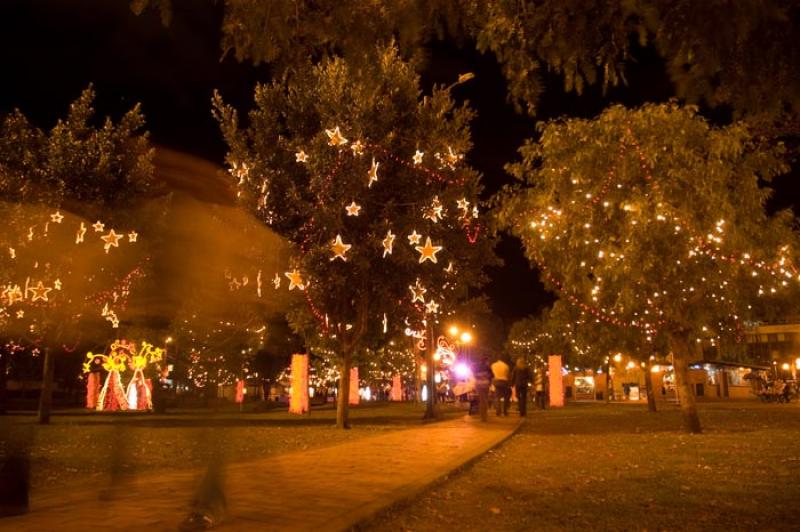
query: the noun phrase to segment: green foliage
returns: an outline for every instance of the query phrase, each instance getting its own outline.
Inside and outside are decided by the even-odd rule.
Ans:
[[[152,185],[152,163],[153,151],[149,144],[147,133],[141,132],[144,120],[138,105],[126,113],[116,125],[107,117],[99,128],[92,125],[94,92],[90,86],[71,104],[66,118],[58,121],[50,131],[46,132],[32,125],[18,109],[2,118],[0,125],[0,198],[6,201],[24,203],[42,203],[52,207],[62,207],[90,216],[102,212],[109,216],[113,208],[124,207],[133,195],[145,193]]]
[[[215,94],[214,111],[230,149],[227,161],[239,176],[242,201],[268,226],[295,245],[299,253],[294,262],[307,282],[306,293],[317,311],[315,319],[294,316],[294,324],[314,325],[307,333],[331,332],[346,346],[367,346],[382,335],[382,318],[385,313],[392,329],[403,329],[405,316],[419,316],[419,307],[411,304],[409,287],[418,277],[428,291],[424,299],[444,303],[456,300],[484,279],[481,266],[492,259],[491,239],[482,231],[474,244],[467,239],[465,224],[474,231],[480,221],[471,216],[480,191],[479,174],[456,158],[447,163],[446,155],[466,153],[471,147],[468,125],[472,112],[465,106],[457,107],[447,89],[435,88],[431,95],[423,96],[412,64],[402,61],[395,47],[379,48],[354,65],[340,58],[301,68],[295,75],[255,88],[255,106],[242,125],[237,112]],[[419,263],[419,254],[406,238],[415,230],[443,248],[436,263]],[[332,259],[331,243],[337,235],[352,246],[345,261]],[[436,196],[447,214],[438,224],[424,217]],[[350,144],[331,147],[326,131],[338,126]],[[396,237],[392,254],[383,257],[382,241],[390,230]],[[378,181],[369,186],[368,174],[374,158],[379,165]],[[345,206],[354,201],[363,207],[359,216],[347,216]],[[456,205],[462,197],[470,202],[470,212],[463,215]],[[426,152],[420,168],[411,163],[416,150]],[[363,155],[356,155],[350,147],[358,140],[365,146]],[[297,152],[307,153],[308,162],[297,162]]]
[[[612,106],[595,120],[559,120],[542,125],[540,142],[529,141],[521,150],[522,160],[508,168],[524,184],[505,191],[498,213],[500,224],[524,240],[527,256],[541,267],[545,283],[590,318],[639,331],[645,339],[659,332],[709,338],[742,338],[742,321],[763,315],[795,291],[798,273],[795,269],[798,243],[788,211],[769,216],[763,207],[770,191],[760,185],[786,170],[782,145],[768,146],[756,141],[742,123],[714,129],[691,108],[671,104],[646,106],[633,110]]]

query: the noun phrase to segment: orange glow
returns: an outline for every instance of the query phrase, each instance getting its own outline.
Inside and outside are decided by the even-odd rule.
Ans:
[[[560,407],[564,405],[563,389],[561,355],[550,355],[548,358],[549,385],[550,407]]]
[[[360,401],[359,386],[359,374],[358,369],[359,368],[355,367],[350,369],[349,405],[358,405]]]
[[[308,376],[308,355],[304,354],[295,354],[292,356],[291,369],[291,383],[289,413],[300,414],[308,413],[309,409]]]

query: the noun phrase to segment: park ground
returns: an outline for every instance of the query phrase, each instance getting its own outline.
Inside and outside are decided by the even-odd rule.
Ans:
[[[37,425],[33,413],[18,413],[0,417],[0,464],[10,450],[24,448],[30,456],[32,488],[104,481],[109,474],[131,476],[205,467],[213,453],[221,453],[227,462],[251,460],[275,454],[343,443],[383,432],[422,426],[423,407],[413,404],[368,403],[351,409],[352,431],[335,429],[335,410],[332,405],[313,408],[310,415],[300,416],[289,414],[285,408],[263,412],[241,413],[234,409],[214,411],[206,410],[179,410],[163,415],[140,413],[100,413],[75,410],[56,412],[47,426]],[[450,419],[463,415],[465,410],[459,404],[442,408],[442,419]]]
[[[531,530],[572,529],[645,530],[797,529],[800,491],[800,404],[779,405],[752,402],[700,404],[704,434],[684,435],[677,406],[664,404],[661,412],[650,414],[642,404],[569,404],[566,408],[531,412],[519,431],[503,444],[409,500],[388,509],[359,526],[364,530]],[[62,413],[54,416],[52,426],[38,428],[29,414],[0,417],[1,453],[24,441],[31,456],[33,487],[69,486],[89,482],[104,483],[110,476],[160,473],[202,467],[212,453],[222,451],[229,463],[344,443],[373,435],[422,427],[420,406],[408,404],[370,404],[353,409],[353,430],[343,432],[332,427],[335,414],[331,409],[314,410],[310,416],[291,416],[284,412],[247,413],[229,412],[179,412],[165,416]],[[464,410],[448,408],[445,418],[463,416]]]
[[[367,530],[659,530],[795,530],[800,529],[800,404],[781,405],[746,402],[700,404],[700,412],[704,427],[703,435],[682,434],[680,415],[675,405],[653,415],[638,405],[573,404],[563,409],[533,412],[515,436],[468,467],[446,479],[415,500],[388,510],[360,528]]]

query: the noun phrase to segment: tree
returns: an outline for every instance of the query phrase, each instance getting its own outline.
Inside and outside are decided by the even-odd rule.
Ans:
[[[619,327],[637,330],[646,341],[662,337],[671,348],[685,428],[692,433],[701,429],[687,377],[689,363],[702,336],[743,338],[743,321],[762,316],[795,286],[799,274],[796,269],[797,237],[792,228],[793,218],[787,211],[769,215],[764,208],[770,190],[759,185],[786,170],[782,146],[764,144],[739,123],[723,128],[712,127],[691,107],[652,104],[632,111],[615,105],[593,120],[558,120],[543,125],[539,142],[530,141],[521,149],[522,161],[509,166],[511,173],[525,184],[505,191],[498,212],[499,222],[523,240],[528,258],[537,264],[547,285],[591,317]]]
[[[355,67],[343,59],[330,59],[317,66],[308,65],[295,75],[256,88],[254,108],[246,125],[240,127],[238,113],[215,95],[214,111],[230,149],[227,160],[239,182],[241,200],[267,225],[295,246],[296,256],[280,281],[302,294],[303,312],[293,314],[296,328],[306,330],[306,337],[323,334],[335,343],[340,360],[340,399],[348,397],[350,368],[354,357],[391,328],[405,328],[404,317],[426,318],[431,325],[440,305],[482,281],[481,263],[492,258],[491,244],[481,226],[476,199],[480,191],[479,175],[462,161],[470,146],[468,123],[473,113],[466,107],[456,107],[448,89],[436,87],[430,95],[422,96],[413,66],[401,60],[395,47],[377,47]],[[346,400],[338,401],[337,426],[348,426]]]
[[[119,227],[130,224],[135,217],[134,198],[148,190],[152,183],[152,153],[146,133],[139,132],[145,122],[137,105],[116,124],[107,118],[99,128],[92,125],[94,92],[90,86],[70,107],[67,117],[46,132],[33,126],[18,109],[3,117],[0,126],[0,200],[6,202],[8,216],[2,238],[3,247],[13,260],[2,262],[1,273],[5,290],[23,286],[19,281],[33,274],[27,268],[36,267],[48,278],[39,278],[38,292],[22,292],[23,300],[31,296],[31,303],[46,303],[58,276],[73,275],[76,282],[72,287],[85,287],[94,280],[84,254],[55,255],[57,248],[41,247],[25,257],[26,263],[14,262],[15,249],[12,243],[17,241],[41,243],[40,237],[48,237],[48,227],[55,228],[61,221],[81,223],[76,233],[69,235],[79,244],[90,239],[97,230],[106,230],[100,250],[119,247],[121,242],[136,240],[136,236],[112,232],[106,225]],[[48,422],[53,378],[53,348],[61,342],[62,331],[76,330],[75,323],[43,307],[37,310],[36,330],[44,351],[44,370],[39,417],[42,423]],[[71,316],[83,314],[72,303],[86,303],[86,296],[95,303],[104,298],[116,299],[114,284],[104,286],[97,282],[94,292],[83,293],[79,299],[64,298],[74,312]],[[133,279],[124,272],[114,282],[125,284]],[[10,292],[6,292],[2,305],[7,311],[11,306]],[[52,257],[49,261],[37,261],[36,257]],[[90,220],[98,220],[97,229],[93,229]],[[134,267],[127,272],[134,277]],[[119,270],[110,267],[105,273]],[[19,288],[14,299],[18,303]],[[7,339],[8,329],[3,330]]]
[[[795,2],[763,0],[737,3],[660,0],[495,0],[427,1],[397,0],[374,2],[347,0],[331,3],[296,0],[257,2],[250,0],[226,0],[221,28],[223,52],[234,54],[239,61],[268,62],[277,73],[301,67],[308,57],[322,58],[337,54],[355,58],[373,43],[397,39],[405,56],[412,57],[433,40],[445,38],[477,46],[480,51],[494,53],[508,82],[511,102],[535,115],[544,87],[539,73],[546,68],[563,77],[565,90],[580,93],[589,85],[602,84],[603,89],[625,83],[625,67],[636,60],[636,47],[652,46],[665,61],[668,74],[675,87],[675,95],[691,103],[703,101],[714,107],[731,106],[739,115],[767,114],[774,120],[798,112],[800,79],[795,66],[800,60],[800,47],[797,35],[800,12]],[[172,17],[171,0],[131,0],[131,9],[139,15],[148,5],[158,9],[166,26]]]

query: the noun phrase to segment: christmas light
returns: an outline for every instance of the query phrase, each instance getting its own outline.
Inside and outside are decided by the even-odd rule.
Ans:
[[[348,244],[344,244],[341,238],[341,235],[337,234],[336,238],[331,244],[331,250],[335,255],[329,259],[332,261],[336,259],[340,259],[343,261],[348,261],[344,254],[351,249],[352,245]]]
[[[442,246],[433,246],[431,242],[431,238],[427,236],[425,246],[415,246],[416,251],[420,253],[419,264],[423,263],[427,260],[429,260],[436,265],[437,261],[436,255],[442,248]]]

